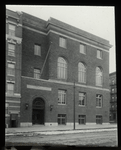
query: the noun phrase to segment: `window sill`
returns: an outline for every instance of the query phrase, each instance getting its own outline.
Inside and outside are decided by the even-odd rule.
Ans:
[[[98,59],[103,60],[101,57],[97,57]]]
[[[102,85],[101,85],[97,85],[95,86],[102,87]]]
[[[84,105],[77,105],[80,107],[87,107]]]
[[[57,104],[60,105],[66,106],[66,104]]]
[[[77,125],[86,125],[86,123],[82,124],[80,123]]]
[[[80,82],[78,81],[79,84],[86,84],[86,82]]]
[[[82,53],[80,52],[78,53],[86,55],[86,53]]]
[[[57,80],[60,81],[67,82],[67,77],[66,79],[60,78],[57,77]]]
[[[58,46],[61,48],[66,49],[68,48],[66,47]]]
[[[16,77],[15,76],[15,75],[8,74],[8,76]]]
[[[103,107],[96,106],[96,108],[101,108]]]

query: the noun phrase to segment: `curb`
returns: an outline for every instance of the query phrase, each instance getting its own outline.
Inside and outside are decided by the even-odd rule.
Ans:
[[[20,132],[10,133],[6,133],[5,136],[12,136],[17,135],[15,136],[20,135],[26,136],[27,134],[27,136],[40,135],[49,135],[64,134],[70,134],[79,133],[94,132],[110,131],[118,130],[116,129],[118,128],[102,128],[100,129],[85,129],[79,130],[81,129],[71,130],[57,130],[53,131],[55,130],[51,131],[38,131],[24,132]]]

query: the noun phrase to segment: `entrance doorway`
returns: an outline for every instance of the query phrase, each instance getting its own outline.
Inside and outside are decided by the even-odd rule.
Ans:
[[[33,101],[32,112],[32,123],[35,124],[39,124],[44,125],[44,114],[45,104],[43,99],[41,98],[37,98]]]
[[[18,118],[18,114],[11,114],[10,117],[10,126],[13,127],[17,127],[18,125],[17,126]]]

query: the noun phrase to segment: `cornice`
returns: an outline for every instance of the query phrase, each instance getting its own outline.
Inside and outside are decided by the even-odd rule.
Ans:
[[[100,43],[100,46],[98,42],[97,44],[95,41],[95,43],[90,40],[89,42],[89,40],[87,41],[80,36],[76,35],[76,33],[73,37],[73,34],[69,35],[69,32],[64,31],[63,33],[60,29],[59,33],[56,29],[56,31],[53,29],[48,29],[48,32],[47,33],[34,28],[33,28],[23,25],[23,28],[25,28],[32,31],[42,34],[47,36],[49,33],[53,33],[69,38],[67,39],[71,39],[84,44],[87,45],[91,46],[104,51],[109,53],[109,49],[108,51],[109,47],[103,45],[102,47]],[[66,33],[68,34],[65,34]]]

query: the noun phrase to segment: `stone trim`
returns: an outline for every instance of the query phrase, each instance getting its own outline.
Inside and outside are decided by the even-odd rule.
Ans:
[[[24,78],[33,79],[34,80],[38,80],[43,82],[47,82],[60,84],[71,85],[73,86],[74,84],[73,82],[67,82],[56,80],[51,79],[47,80],[41,79],[36,79],[31,77],[21,76]],[[88,88],[95,89],[99,90],[106,91],[110,92],[110,90],[105,88],[93,86],[85,85],[76,83],[75,82],[75,86]]]
[[[47,91],[51,91],[53,89],[49,87],[38,86],[32,85],[27,84],[27,88],[32,89],[43,90]]]
[[[22,127],[27,127],[32,126],[32,123],[30,122],[21,122],[20,125]]]
[[[77,39],[66,35],[53,30],[50,30],[46,33],[40,31],[36,29],[33,29],[29,27],[25,26],[23,26],[23,27],[32,31],[34,31],[41,34],[46,35],[47,35],[51,32],[65,37],[69,39],[71,39],[75,41],[79,41],[77,42],[81,43],[94,47],[94,48],[102,50],[108,53],[109,53],[109,51],[104,49],[105,48],[102,48],[98,46],[91,44],[89,44],[92,43],[90,39],[90,42],[90,43],[86,42],[85,42],[81,40],[79,40]],[[106,46],[108,49],[110,48]],[[80,36],[79,36],[79,37],[83,38]],[[77,36],[76,33],[75,35]],[[64,30],[64,32],[65,32],[65,31]],[[86,38],[85,37],[85,39],[86,39]]]

